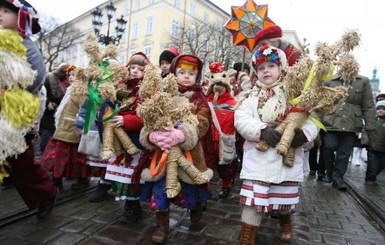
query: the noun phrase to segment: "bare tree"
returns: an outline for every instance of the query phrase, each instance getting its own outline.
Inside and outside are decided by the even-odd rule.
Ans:
[[[222,27],[215,24],[210,24],[197,20],[186,24],[186,26],[180,27],[176,36],[170,36],[171,43],[167,46],[178,46],[182,54],[191,54],[198,57],[207,65],[212,62],[217,61],[224,65],[225,69],[228,69],[235,62],[241,61],[243,49],[238,47],[234,47],[231,38],[231,34]]]
[[[78,36],[78,31],[68,23],[61,25],[57,19],[53,17],[44,17],[40,20],[41,26],[41,32],[37,34],[37,43],[42,54],[46,65],[49,71],[52,71],[54,65],[57,60],[59,53],[65,51],[74,45]]]

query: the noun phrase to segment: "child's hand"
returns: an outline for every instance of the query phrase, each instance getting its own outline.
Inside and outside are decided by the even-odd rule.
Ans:
[[[111,121],[113,124],[114,122],[114,126],[117,127],[121,127],[125,126],[123,124],[123,116],[119,115],[115,116],[111,119]]]
[[[76,136],[79,136],[77,137],[81,136],[82,132],[82,128],[76,128],[75,131]]]
[[[296,148],[301,146],[308,142],[308,141],[302,129],[296,128],[295,129],[295,135],[292,141],[291,146],[291,147]]]
[[[268,126],[267,127],[261,130],[261,139],[265,140],[271,147],[275,148],[278,143],[280,140],[282,136],[282,134],[272,128],[273,127]]]

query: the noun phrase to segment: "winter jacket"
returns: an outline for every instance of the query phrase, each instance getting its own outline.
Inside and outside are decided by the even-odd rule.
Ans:
[[[267,123],[262,121],[257,107],[260,95],[258,91],[256,91],[245,100],[242,103],[235,111],[235,126],[240,135],[245,139],[242,169],[240,175],[241,179],[257,180],[269,183],[280,183],[284,181],[296,181],[301,182],[303,178],[304,151],[302,147],[297,147],[295,155],[295,161],[293,167],[288,167],[283,164],[283,157],[277,153],[275,148],[270,148],[264,152],[260,151],[255,148],[257,142],[259,142],[261,135],[261,130],[267,126]],[[308,119],[303,126],[302,129],[309,142],[315,139],[319,131],[319,129],[313,122]]]
[[[385,152],[385,118],[377,118],[376,125],[375,137],[371,146],[373,150],[383,152]]]
[[[58,78],[52,73],[48,73],[45,78],[44,83],[45,88],[46,86],[47,92],[47,97],[46,106],[51,102],[57,104],[55,105],[59,105],[65,93],[60,86]],[[45,111],[43,116],[41,120],[40,127],[41,128],[49,130],[55,130],[55,122],[54,115],[56,110],[49,110],[48,107]]]
[[[363,119],[365,124],[365,130],[368,132],[375,130],[375,117],[376,119],[374,101],[370,84],[368,78],[358,75],[354,81],[344,81],[341,74],[339,73],[333,76],[331,80],[325,82],[325,86],[330,87],[334,87],[342,85],[349,87],[348,93],[349,93],[345,103],[339,104],[335,106],[335,111],[331,114],[323,117],[322,121],[328,131],[352,132],[357,133],[361,132],[363,127]]]
[[[71,96],[72,86],[67,89],[67,92],[58,108],[57,112],[55,115],[57,122],[56,129],[54,133],[53,138],[54,139],[69,143],[79,143],[80,139],[79,135],[75,134],[76,125],[75,124],[76,117],[84,100],[77,96]]]
[[[27,88],[28,91],[34,94],[39,93],[37,92],[41,89],[46,72],[46,70],[43,58],[39,50],[33,41],[28,37],[24,37],[23,41],[23,45],[27,48],[27,60],[33,70],[37,71],[37,75],[35,80],[33,84]]]

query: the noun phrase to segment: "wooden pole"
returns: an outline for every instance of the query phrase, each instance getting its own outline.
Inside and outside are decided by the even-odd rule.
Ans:
[[[246,52],[246,48],[247,47],[243,46],[244,50],[243,48],[243,54],[242,61],[241,70],[243,73],[244,69],[245,58]]]

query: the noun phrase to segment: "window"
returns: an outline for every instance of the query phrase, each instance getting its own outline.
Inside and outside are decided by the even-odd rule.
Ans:
[[[151,53],[152,51],[151,44],[148,44],[144,45],[144,52],[149,59],[151,60]]]
[[[125,51],[124,49],[120,49],[119,52],[118,57],[117,57],[119,62],[121,63],[119,64],[123,64],[124,63]]]
[[[124,16],[128,16],[130,11],[130,7],[128,3],[125,3],[123,9],[123,14]]]
[[[172,21],[171,35],[174,37],[178,37],[180,29],[180,25],[179,21],[175,20]]]
[[[190,13],[192,16],[196,16],[196,5],[192,3],[190,5]]]
[[[134,3],[133,10],[136,11],[134,10],[139,10],[140,8],[140,0],[135,0]]]
[[[204,21],[206,23],[210,22],[209,21],[209,13],[205,11],[204,14],[203,22]]]
[[[154,4],[154,0],[148,0],[148,5],[150,5]]]
[[[147,17],[146,24],[146,35],[148,35],[152,34],[153,30],[153,17],[151,16],[149,17]]]
[[[136,46],[132,46],[131,48],[130,46],[130,57],[135,53],[137,52],[137,47]]]
[[[179,8],[180,8],[180,0],[174,0],[174,7]]]
[[[131,39],[135,39],[138,38],[138,32],[139,26],[138,22],[134,22],[136,23],[133,23],[131,37]]]

